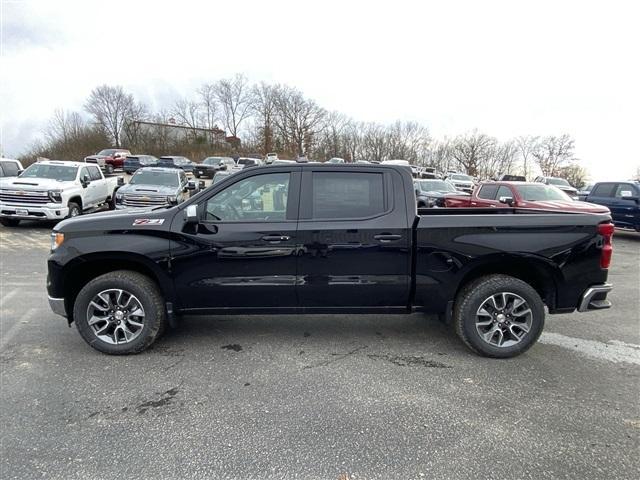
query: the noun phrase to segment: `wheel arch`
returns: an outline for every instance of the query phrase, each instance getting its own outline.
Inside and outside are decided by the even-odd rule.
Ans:
[[[81,211],[83,210],[83,206],[82,197],[78,195],[73,195],[75,196],[70,197],[67,203],[67,204],[71,203],[75,203],[79,206]]]
[[[464,286],[480,277],[499,274],[505,275],[520,279],[533,287],[540,296],[545,304],[551,309],[555,308],[558,285],[561,281],[562,275],[558,267],[545,259],[530,255],[506,254],[487,257],[466,267],[462,273],[455,292],[455,298]]]
[[[72,312],[76,297],[82,288],[93,279],[104,274],[120,270],[129,270],[145,275],[157,284],[160,291],[166,302],[174,302],[174,295],[173,284],[168,276],[158,265],[142,255],[128,252],[121,252],[111,251],[85,255],[75,259],[64,267],[61,272],[61,278],[65,278],[64,291],[65,305],[68,316],[69,324],[73,321]]]

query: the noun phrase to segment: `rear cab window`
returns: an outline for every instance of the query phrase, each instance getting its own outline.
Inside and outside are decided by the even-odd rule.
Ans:
[[[382,215],[391,210],[389,191],[390,177],[383,172],[342,171],[326,172],[313,170],[307,177],[302,189],[305,194],[300,220],[349,220],[366,219]]]
[[[614,197],[614,190],[617,184],[613,183],[602,183],[597,185],[596,185],[590,195],[596,197]]]
[[[495,200],[497,191],[498,191],[498,186],[496,185],[483,185],[480,189],[477,195],[478,198],[488,200]]]

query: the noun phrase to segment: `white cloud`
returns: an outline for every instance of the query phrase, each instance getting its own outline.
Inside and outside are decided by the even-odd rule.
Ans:
[[[282,82],[297,87],[329,109],[336,109],[361,120],[391,121],[399,118],[417,120],[429,125],[435,135],[454,135],[475,128],[504,139],[520,134],[571,134],[576,140],[576,152],[595,178],[629,177],[640,164],[640,156],[631,144],[638,124],[640,72],[637,56],[640,34],[635,24],[639,11],[633,2],[482,2],[468,1],[446,2],[345,2],[328,1],[312,4],[293,1],[193,2],[184,0],[177,3],[120,1],[102,2],[4,2],[0,106],[4,149],[8,154],[19,154],[36,130],[33,126],[45,121],[56,106],[79,110],[92,87],[102,83],[121,84],[156,107],[174,95],[188,94],[201,83],[244,71],[254,81]]]

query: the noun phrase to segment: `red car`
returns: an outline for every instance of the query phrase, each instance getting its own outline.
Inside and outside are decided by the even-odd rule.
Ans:
[[[124,165],[124,159],[132,154],[129,150],[116,148],[112,148],[108,149],[105,149],[97,153],[97,154],[85,157],[84,161],[90,163],[98,164],[103,169],[105,173],[110,174],[116,169],[122,169]]]
[[[609,209],[600,205],[579,201],[574,201],[566,194],[556,187],[539,183],[511,182],[483,182],[476,188],[471,196],[449,195],[445,198],[445,207],[476,207],[480,208],[509,206],[513,207],[546,210],[555,210],[579,213],[609,213]]]

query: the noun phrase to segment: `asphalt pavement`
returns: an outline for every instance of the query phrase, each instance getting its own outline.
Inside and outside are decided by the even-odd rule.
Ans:
[[[17,229],[0,228],[0,479],[187,478],[278,479],[636,479],[640,470],[640,234],[616,231],[614,260],[611,272],[613,309],[601,312],[548,316],[542,340],[524,355],[511,360],[491,360],[472,355],[444,325],[424,315],[187,317],[178,330],[170,331],[151,349],[137,356],[115,357],[99,354],[84,343],[77,332],[49,310],[44,287],[51,226],[25,222]]]

